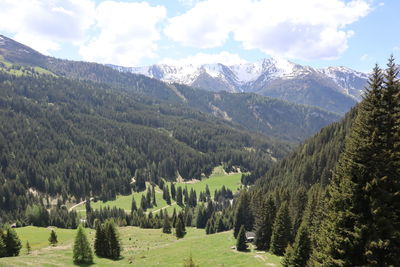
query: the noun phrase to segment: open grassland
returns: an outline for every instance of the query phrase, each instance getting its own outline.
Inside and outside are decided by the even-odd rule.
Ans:
[[[206,185],[208,185],[212,196],[213,196],[216,189],[221,189],[222,186],[225,185],[225,187],[231,189],[234,193],[239,188],[241,184],[240,180],[242,175],[239,173],[227,175],[222,173],[221,167],[216,169],[210,177],[197,182],[191,183],[184,183],[176,182],[175,187],[181,186],[183,188],[188,187],[186,188],[190,191],[192,187],[196,192],[198,198],[201,191],[205,191]],[[128,212],[130,212],[131,208],[132,196],[135,198],[137,206],[139,207],[141,198],[141,196],[146,194],[146,191],[142,192],[136,192],[130,195],[126,196],[117,196],[116,200],[104,202],[100,201],[95,202],[91,201],[91,207],[94,209],[98,209],[101,207],[106,207],[106,206],[122,208]],[[175,201],[171,199],[172,205],[169,206],[162,197],[162,190],[157,187],[155,189],[157,206],[153,207],[152,209],[148,209],[148,211],[157,211],[161,209],[166,209],[170,215],[174,208],[180,208],[175,203]],[[79,205],[74,209],[83,215],[85,214],[85,205]],[[165,184],[168,185],[169,189],[171,188],[171,183],[169,182]]]
[[[200,267],[205,266],[209,267],[218,266],[280,266],[280,258],[268,253],[257,253],[252,249],[248,252],[238,252],[231,247],[236,244],[231,231],[210,235],[206,235],[204,229],[187,228],[187,235],[182,239],[177,240],[174,236],[161,233],[161,229],[142,229],[135,227],[121,227],[119,230],[123,246],[122,259],[116,261],[95,257],[93,266],[134,266],[149,267],[154,266],[171,267],[183,266],[183,260],[191,254],[194,260]],[[8,258],[0,258],[0,266],[49,266],[75,266],[72,260],[72,247],[76,230],[56,229],[59,243],[56,247],[49,246],[47,240],[50,233],[50,228],[28,227],[16,229],[20,238],[24,245],[20,256]],[[93,245],[95,231],[91,229],[85,229],[89,239]],[[27,255],[25,247],[26,240],[28,240],[32,247],[31,254]]]

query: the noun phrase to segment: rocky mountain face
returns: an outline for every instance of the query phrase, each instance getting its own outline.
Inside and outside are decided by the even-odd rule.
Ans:
[[[130,68],[111,65],[110,66],[120,71],[141,74],[170,83],[179,83],[196,87],[215,92],[221,91],[236,92],[253,92],[261,95],[273,97],[301,104],[313,105],[339,113],[343,113],[347,111],[361,99],[362,93],[368,79],[368,74],[360,72],[344,67],[331,67],[320,69],[299,65],[284,59],[270,58],[253,63],[248,63],[228,66],[221,64],[187,65],[168,65],[162,64],[143,67],[134,67]]]

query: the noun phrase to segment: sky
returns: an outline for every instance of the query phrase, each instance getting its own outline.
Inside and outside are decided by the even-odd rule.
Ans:
[[[375,63],[385,66],[387,58],[392,54],[400,60],[400,0],[151,0],[147,1],[55,0],[0,0],[0,33],[31,47],[44,54],[65,59],[80,60],[125,66],[142,66],[161,63],[172,64],[191,64],[222,63],[228,65],[257,61],[270,57],[284,58],[293,62],[318,68],[330,66],[345,66],[361,71],[370,71]]]

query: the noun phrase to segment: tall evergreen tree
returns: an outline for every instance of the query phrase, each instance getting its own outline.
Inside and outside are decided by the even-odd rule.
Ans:
[[[106,254],[108,258],[116,260],[120,257],[121,251],[122,249],[117,230],[115,224],[113,220],[107,220],[105,223],[104,227],[106,239],[106,241],[108,244],[108,251],[106,251]]]
[[[22,248],[22,245],[20,240],[17,234],[14,229],[10,228],[8,228],[4,237],[4,241],[6,248],[6,256],[18,256],[21,248]]]
[[[29,241],[27,241],[26,244],[26,250],[28,255],[29,255],[31,251],[31,247],[29,243]]]
[[[345,150],[341,156],[333,176],[333,180],[328,189],[328,199],[316,249],[311,257],[314,264],[323,264],[327,266],[400,266],[400,202],[400,136],[400,121],[399,117],[400,101],[400,93],[399,83],[396,79],[397,72],[393,58],[390,57],[387,70],[384,76],[378,65],[374,68],[364,100],[359,106],[359,110],[349,137],[346,141]]]
[[[56,246],[58,242],[57,237],[57,236],[54,230],[51,230],[50,236],[48,240],[49,240],[50,245],[55,246]]]
[[[238,251],[246,251],[248,246],[247,247],[246,240],[246,234],[245,236],[246,231],[244,227],[244,225],[243,224],[240,228],[239,232],[237,237],[236,248]]]
[[[285,255],[285,261],[290,264],[286,266],[295,267],[301,267],[306,266],[311,254],[311,242],[309,232],[305,223],[300,226],[297,234],[293,247],[289,246],[287,247]],[[287,251],[291,249],[293,251]]]
[[[272,233],[272,227],[275,219],[276,213],[276,209],[274,201],[272,197],[267,198],[269,199],[264,200],[259,208],[258,212],[256,216],[255,227],[255,237],[254,244],[258,250],[269,250],[270,246],[271,239]]]
[[[252,223],[253,220],[250,209],[250,201],[247,190],[243,190],[240,194],[235,214],[234,225],[234,236],[236,239],[242,225],[244,226],[245,230],[249,231],[252,230],[253,222]]]
[[[134,196],[132,196],[131,209],[131,214],[135,211],[137,211],[137,206]]]
[[[89,264],[93,262],[93,253],[86,235],[84,231],[83,225],[79,225],[75,239],[73,249],[73,258],[75,263],[82,264]]]
[[[107,242],[104,227],[99,220],[95,224],[96,234],[95,232],[94,248],[95,254],[99,257],[106,257]]]
[[[180,212],[177,217],[177,220],[175,229],[176,237],[178,238],[182,238],[186,235],[186,231],[183,216],[184,215]]]
[[[175,184],[173,183],[171,183],[171,196],[173,200],[176,200],[176,191]]]
[[[279,209],[273,226],[271,241],[270,248],[271,252],[277,255],[281,256],[283,255],[288,244],[291,238],[291,221],[289,213],[288,206],[287,202],[284,202]]]
[[[179,185],[177,188],[176,201],[177,205],[182,207],[183,205],[183,196],[182,189]]]
[[[169,217],[167,213],[164,216],[163,224],[163,228],[162,229],[163,233],[170,234],[171,232],[171,225]]]

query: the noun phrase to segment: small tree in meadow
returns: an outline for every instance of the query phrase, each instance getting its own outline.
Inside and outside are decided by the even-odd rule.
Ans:
[[[56,246],[58,242],[57,237],[57,236],[54,230],[51,230],[50,236],[48,240],[49,240],[50,245],[55,246]]]

